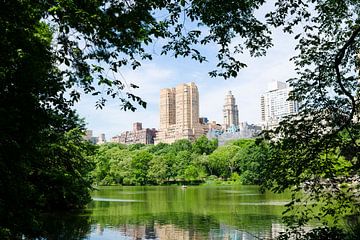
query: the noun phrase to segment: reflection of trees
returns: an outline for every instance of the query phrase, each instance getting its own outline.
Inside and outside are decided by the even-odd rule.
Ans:
[[[41,231],[37,239],[41,239],[76,240],[84,239],[91,231],[91,225],[90,218],[89,214],[78,213],[70,214],[66,214],[59,213],[55,214],[49,214],[41,216],[37,221],[40,223],[40,227]]]
[[[159,231],[166,235],[165,232],[170,233],[172,228],[191,239],[200,239],[199,236],[206,236],[202,239],[209,239],[209,233],[217,234],[221,226],[232,226],[223,229],[225,232],[238,230],[244,234],[270,236],[274,223],[280,222],[281,214],[284,208],[281,206],[287,202],[288,196],[284,195],[274,195],[270,193],[260,194],[257,187],[251,186],[224,186],[220,187],[190,187],[183,191],[178,187],[126,187],[106,188],[102,191],[94,193],[94,197],[113,199],[117,201],[95,201],[91,203],[90,208],[94,209],[91,220],[104,226],[109,226],[116,228],[143,226],[138,231],[147,231],[148,239],[151,239],[150,234],[153,230],[159,235]],[[229,236],[236,235],[233,231]],[[121,233],[125,230],[119,230]]]

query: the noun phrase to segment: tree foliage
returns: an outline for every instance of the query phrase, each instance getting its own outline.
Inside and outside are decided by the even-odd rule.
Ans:
[[[85,93],[99,96],[96,107],[103,107],[107,99],[104,95],[120,100],[123,109],[135,111],[136,107],[133,103],[138,103],[141,107],[146,107],[146,103],[140,97],[133,94],[116,74],[108,74],[119,72],[123,66],[129,65],[134,69],[140,66],[142,61],[152,59],[153,51],[146,47],[159,39],[163,40],[164,44],[159,48],[160,55],[169,54],[176,57],[188,57],[200,62],[207,61],[206,54],[199,51],[199,46],[209,44],[218,44],[220,48],[216,56],[218,61],[217,68],[209,74],[212,76],[235,77],[237,72],[246,65],[233,57],[235,53],[243,52],[246,48],[254,56],[262,56],[271,45],[269,33],[265,25],[256,19],[253,14],[253,10],[259,8],[264,1],[246,1],[223,3],[217,1],[170,1],[160,0],[118,1],[98,0],[78,1],[61,0],[57,1],[6,1],[2,3],[3,43],[4,47],[20,38],[29,39],[25,32],[42,22],[50,26],[53,32],[54,40],[50,50],[55,58],[56,63],[62,65],[61,76],[67,89],[70,93],[70,101],[74,102],[79,100],[81,93],[80,88]],[[235,46],[230,45],[235,37],[240,37],[243,41]],[[16,53],[19,48],[14,47],[7,50],[3,56],[6,60],[6,52]],[[17,26],[10,25],[13,21],[17,21]],[[130,88],[140,87],[130,83]],[[99,86],[103,87],[104,91],[99,91]],[[16,14],[15,19],[11,15]],[[220,3],[222,7],[218,8]]]
[[[293,33],[298,41],[296,48],[299,54],[292,59],[296,67],[297,77],[288,80],[293,89],[290,99],[301,102],[300,112],[298,116],[285,120],[276,131],[268,133],[273,142],[271,156],[265,166],[266,186],[280,192],[290,188],[293,192],[293,198],[289,205],[284,219],[295,235],[301,232],[301,228],[312,219],[317,219],[326,226],[333,224],[337,227],[344,218],[355,217],[359,216],[358,195],[359,183],[358,179],[359,171],[360,136],[359,111],[359,60],[358,55],[360,47],[360,1],[277,1],[276,10],[267,15],[270,24],[277,27],[282,27],[285,32]]]
[[[96,168],[92,173],[93,178],[96,183],[100,185],[110,185],[114,184],[133,185],[160,184],[187,181],[204,182],[211,175],[224,180],[231,180],[232,174],[236,172],[244,184],[250,184],[259,183],[261,171],[260,165],[266,160],[268,150],[263,142],[261,146],[255,145],[255,140],[239,140],[231,144],[214,148],[213,144],[216,141],[201,139],[192,143],[187,140],[179,140],[172,144],[164,144],[152,146],[144,146],[139,149],[135,149],[132,145],[119,147],[115,144],[105,145],[99,147],[95,154],[91,156],[92,161],[96,164]],[[199,143],[209,142],[213,151],[208,154],[198,152],[198,147]],[[166,148],[166,152],[161,150]]]

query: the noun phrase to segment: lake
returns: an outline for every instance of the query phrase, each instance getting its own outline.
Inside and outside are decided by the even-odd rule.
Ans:
[[[78,231],[79,235],[84,234],[85,239],[96,240],[114,239],[118,240],[145,239],[175,240],[182,239],[241,239],[245,240],[256,239],[271,239],[284,229],[281,223],[281,213],[289,198],[286,194],[260,193],[257,186],[247,186],[228,185],[224,186],[189,186],[185,189],[178,186],[115,187],[101,187],[92,194],[93,202],[88,206],[88,210],[85,216],[88,227]]]

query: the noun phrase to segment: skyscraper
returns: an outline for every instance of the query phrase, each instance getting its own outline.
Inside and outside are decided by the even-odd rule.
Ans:
[[[234,96],[233,96],[231,91],[229,91],[225,98],[225,103],[223,109],[224,123],[224,127],[225,129],[234,128],[238,128],[239,124],[239,118],[238,107],[236,104]]]
[[[181,84],[174,88],[161,89],[160,94],[160,128],[154,143],[164,142],[162,143],[171,143],[179,139],[186,139],[193,140],[202,134],[202,129],[199,122],[199,95],[197,87],[195,83]]]
[[[269,84],[268,91],[264,93],[261,97],[261,114],[263,129],[270,129],[278,126],[280,121],[286,116],[298,113],[299,109],[299,105],[298,102],[292,101],[287,101],[287,100],[292,89],[285,83],[277,81]]]
[[[176,114],[175,99],[175,92],[176,94],[175,88],[166,88],[160,90],[160,129],[166,129],[175,124],[176,122],[176,117],[175,119]]]

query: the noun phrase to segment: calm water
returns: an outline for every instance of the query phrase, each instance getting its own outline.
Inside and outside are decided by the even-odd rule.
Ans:
[[[270,193],[260,194],[257,186],[190,186],[184,190],[178,186],[159,186],[157,187],[102,187],[93,193],[93,201],[88,208],[88,212],[81,221],[88,222],[88,227],[81,230],[85,239],[97,240],[114,239],[118,240],[143,239],[179,240],[184,239],[260,239],[270,239],[283,229],[280,218],[283,207],[289,197],[285,195],[277,195]]]

